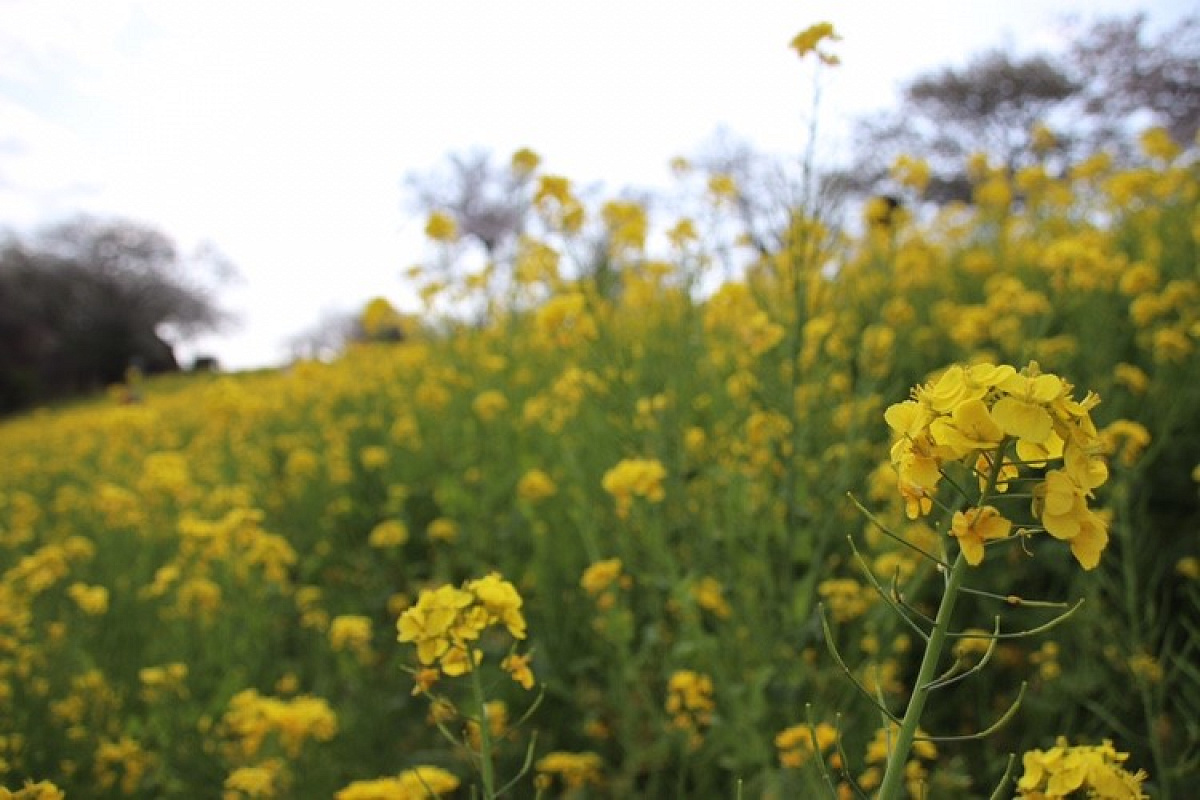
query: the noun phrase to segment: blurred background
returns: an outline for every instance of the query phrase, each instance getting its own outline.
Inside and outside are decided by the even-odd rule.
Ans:
[[[870,4],[771,2],[490,2],[298,4],[282,3],[3,0],[0,4],[0,229],[29,249],[98,250],[100,234],[136,239],[148,263],[171,263],[175,281],[210,301],[207,306],[151,312],[152,327],[182,366],[208,357],[227,370],[283,364],[316,328],[333,326],[377,295],[410,312],[419,305],[403,271],[423,258],[425,218],[447,169],[506,160],[520,147],[540,154],[543,171],[612,192],[659,192],[671,183],[670,159],[737,152],[786,161],[799,159],[814,113],[818,118],[816,161],[830,170],[855,166],[885,138],[916,78],[966,68],[997,49],[1018,60],[1048,53],[1066,75],[1082,67],[1077,45],[1098,33],[1097,20],[1120,18],[1148,53],[1194,9],[1189,3],[1073,0],[1051,2]],[[825,18],[837,25],[841,66],[814,79],[787,46],[792,33]]]

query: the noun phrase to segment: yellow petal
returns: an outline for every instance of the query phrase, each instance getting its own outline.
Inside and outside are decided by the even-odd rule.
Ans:
[[[1012,397],[1003,397],[996,402],[992,409],[992,417],[1006,434],[1037,444],[1045,443],[1053,430],[1053,421],[1048,412],[1041,406]]]

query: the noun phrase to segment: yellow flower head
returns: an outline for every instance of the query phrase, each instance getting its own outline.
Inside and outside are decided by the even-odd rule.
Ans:
[[[426,234],[431,240],[442,242],[449,242],[454,240],[458,232],[457,222],[449,213],[441,211],[433,211],[428,218],[425,229]]]
[[[820,61],[828,65],[836,65],[839,61],[835,56],[819,49],[819,45],[826,40],[839,42],[841,37],[837,35],[832,24],[828,22],[822,22],[813,25],[798,34],[791,40],[790,47],[802,58],[811,53],[815,53]]]

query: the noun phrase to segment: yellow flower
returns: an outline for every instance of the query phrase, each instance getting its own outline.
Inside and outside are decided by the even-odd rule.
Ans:
[[[711,724],[715,705],[713,699],[713,684],[711,678],[707,675],[690,670],[677,670],[671,676],[668,682],[668,694],[664,709],[672,716],[672,723],[675,727],[692,733],[691,743],[695,745],[699,743],[696,737],[700,729]]]
[[[1069,390],[1058,376],[1046,374],[1031,377],[1015,373],[998,385],[1006,395],[998,399],[992,409],[992,417],[1006,434],[1034,444],[1044,443],[1053,431],[1053,420],[1047,408]]]
[[[27,780],[25,786],[15,792],[0,786],[0,800],[65,800],[66,794],[50,781],[40,781],[36,783]]]
[[[651,502],[661,502],[665,497],[665,490],[662,485],[667,473],[662,464],[657,459],[624,459],[604,474],[602,481],[602,488],[616,499],[618,516],[626,517],[631,506],[633,497],[641,497]]]
[[[539,332],[552,347],[569,347],[597,338],[598,330],[595,321],[588,311],[586,298],[581,292],[568,292],[552,298],[535,313],[535,324]]]
[[[1148,129],[1141,135],[1140,142],[1143,152],[1149,157],[1169,162],[1176,158],[1182,151],[1179,145],[1175,143],[1168,132],[1163,127],[1153,127]]]
[[[910,187],[919,193],[924,192],[930,180],[930,168],[927,162],[921,159],[917,159],[907,155],[900,155],[893,164],[891,170],[892,176],[902,185]]]
[[[1004,539],[1009,536],[1012,523],[1000,514],[998,510],[991,505],[954,512],[950,534],[956,538],[967,562],[972,566],[978,566],[984,559],[984,541]]]
[[[828,603],[834,620],[840,623],[847,622],[860,616],[868,610],[876,598],[874,592],[856,581],[849,578],[823,580],[817,588],[822,601]]]
[[[815,53],[823,63],[833,65],[837,63],[836,57],[818,49],[819,45],[826,40],[839,42],[840,38],[836,33],[832,24],[827,22],[822,22],[811,26],[798,34],[791,40],[790,47],[802,58],[810,53]]]
[[[983,399],[971,399],[956,406],[949,417],[939,417],[930,424],[930,435],[937,445],[948,448],[954,458],[960,458],[975,451],[994,448],[1004,437],[1004,432],[994,419]]]
[[[806,763],[814,751],[814,738],[816,743],[815,750],[822,753],[834,747],[837,741],[837,730],[831,725],[822,721],[814,727],[806,724],[791,726],[776,735],[774,742],[779,753],[780,765],[786,768],[799,768]]]
[[[81,583],[74,583],[67,590],[68,594],[85,614],[92,616],[98,616],[104,614],[108,609],[109,596],[107,588],[100,586],[91,586]]]
[[[536,771],[542,776],[559,775],[568,789],[580,788],[590,784],[598,786],[602,783],[602,771],[603,762],[599,756],[590,752],[576,753],[556,751],[543,756],[536,764]]]
[[[1018,800],[1049,800],[1053,798],[1065,798],[1075,792],[1082,792],[1091,797],[1102,797],[1108,800],[1140,800],[1147,797],[1140,788],[1147,775],[1141,771],[1130,773],[1121,766],[1129,755],[1117,752],[1108,740],[1097,746],[1071,746],[1060,736],[1055,747],[1045,751],[1035,750],[1026,752],[1022,757],[1023,773],[1017,782]]]
[[[453,542],[458,536],[459,532],[459,528],[456,522],[447,518],[437,518],[429,523],[426,532],[429,538],[434,541]]]
[[[513,679],[525,689],[532,689],[536,680],[529,666],[531,655],[519,655],[514,653],[506,657],[501,663],[501,668],[507,671]]]
[[[717,198],[732,198],[737,196],[738,190],[736,183],[731,175],[722,173],[718,173],[711,176],[708,181],[708,187],[713,196]]]
[[[224,800],[240,800],[244,798],[275,798],[281,789],[280,780],[284,772],[284,762],[279,759],[269,759],[256,765],[240,767],[231,772],[224,782]]]
[[[371,531],[368,538],[368,543],[371,547],[383,549],[403,546],[409,540],[409,532],[407,526],[399,520],[389,519],[378,523]]]
[[[473,402],[472,407],[476,415],[485,422],[492,421],[508,408],[508,401],[504,394],[495,390],[488,390],[477,395]]]
[[[732,611],[724,597],[724,588],[716,578],[706,576],[702,578],[693,585],[691,592],[697,604],[702,608],[712,613],[718,618],[725,619],[731,617]]]
[[[581,585],[587,593],[593,596],[599,595],[615,582],[621,578],[622,570],[622,561],[618,558],[614,558],[597,562],[586,568],[581,579]]]
[[[1175,572],[1180,575],[1191,580],[1195,580],[1200,579],[1200,558],[1193,556],[1187,556],[1179,560],[1175,566]]]
[[[352,650],[361,654],[365,653],[369,650],[371,635],[371,620],[367,617],[359,615],[340,615],[332,619],[329,631],[329,638],[333,651]]]
[[[520,609],[524,602],[511,582],[502,579],[498,573],[491,573],[483,578],[469,582],[467,587],[476,597],[489,614],[490,619],[503,624],[515,639],[524,639],[526,634],[526,623]]]
[[[444,211],[433,211],[426,222],[425,232],[428,237],[434,241],[447,242],[453,241],[457,235],[458,229],[457,223],[453,217]]]
[[[423,800],[448,794],[457,790],[460,784],[459,779],[442,768],[430,766],[419,766],[392,777],[355,781],[336,793],[335,800]]]
[[[557,486],[547,473],[539,469],[531,469],[522,476],[517,487],[517,493],[522,499],[532,503],[536,503],[555,495],[557,491]]]
[[[511,158],[511,167],[514,173],[522,176],[526,176],[534,172],[540,164],[541,160],[537,153],[527,148],[523,148],[515,151]]]

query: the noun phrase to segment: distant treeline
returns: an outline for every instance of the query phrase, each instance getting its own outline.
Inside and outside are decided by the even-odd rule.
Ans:
[[[0,247],[0,414],[7,414],[45,402],[100,388],[122,380],[131,367],[151,374],[180,368],[172,346],[164,336],[169,332],[184,335],[215,327],[224,317],[208,293],[187,274],[195,264],[181,257],[174,242],[159,231],[135,223],[82,217],[22,236],[11,235]]]

